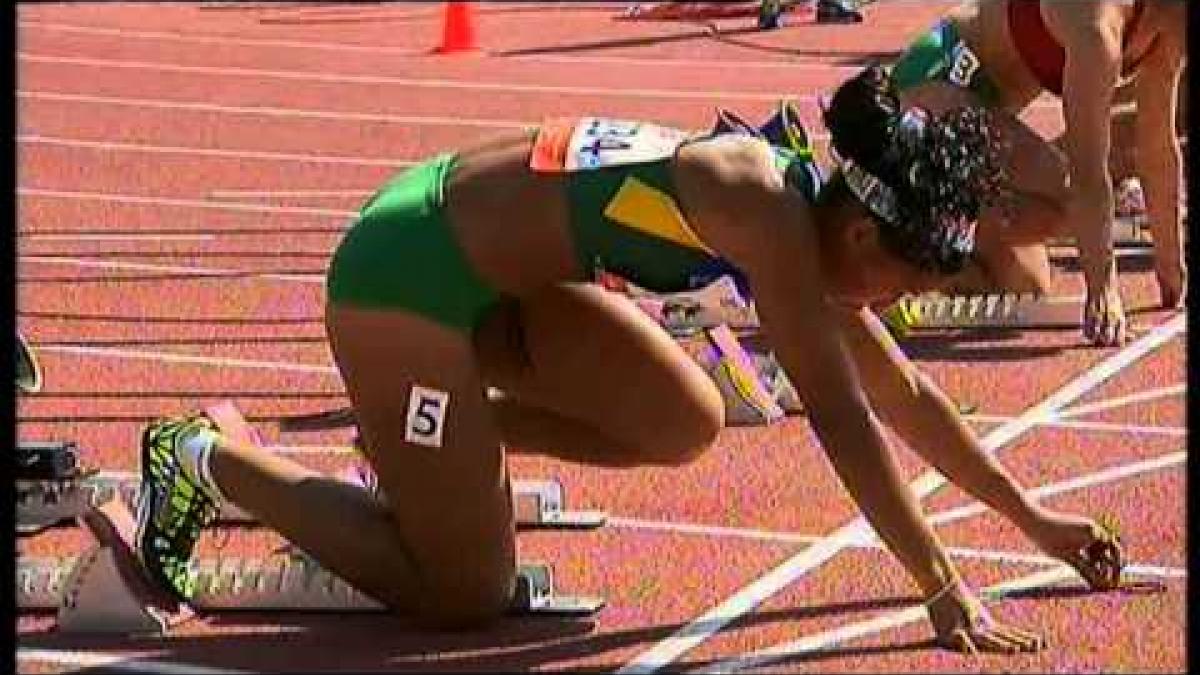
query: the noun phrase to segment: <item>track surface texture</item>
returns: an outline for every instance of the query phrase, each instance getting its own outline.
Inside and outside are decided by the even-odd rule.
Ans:
[[[25,4],[18,6],[18,326],[42,356],[45,391],[19,401],[18,438],[77,440],[91,465],[134,470],[139,431],[146,420],[231,398],[276,443],[315,467],[336,471],[350,464],[345,434],[282,435],[266,419],[344,404],[321,324],[324,266],[355,208],[384,179],[416,160],[552,114],[609,114],[706,129],[718,104],[758,119],[782,96],[797,97],[827,159],[817,100],[871,58],[889,59],[947,8],[946,2],[875,2],[859,26],[820,26],[802,9],[783,30],[757,32],[748,18],[702,23],[616,21],[620,4],[483,5],[475,13],[479,54],[430,56],[442,29],[439,4]],[[1021,481],[1054,507],[1119,516],[1139,590],[1090,594],[1077,576],[1059,575],[1012,526],[932,475],[923,504],[972,585],[1033,584],[992,603],[998,618],[1046,633],[1051,647],[1034,655],[966,657],[934,649],[916,589],[895,559],[875,544],[801,417],[767,428],[731,429],[697,462],[682,469],[601,470],[523,456],[511,459],[515,477],[559,477],[574,505],[609,510],[611,526],[589,533],[521,533],[520,556],[552,562],[561,588],[608,597],[608,606],[593,622],[509,619],[487,632],[451,636],[416,632],[400,618],[287,614],[217,615],[163,639],[91,638],[56,634],[50,615],[20,615],[17,655],[22,672],[63,672],[99,666],[143,672],[493,670],[691,671],[717,669],[799,672],[1067,672],[1178,671],[1185,668],[1185,335],[1181,318],[1155,309],[1152,273],[1142,258],[1126,258],[1122,283],[1138,334],[1153,341],[1126,350],[1089,348],[1077,331],[930,332],[905,340],[904,347],[954,398],[980,406],[971,419]],[[228,530],[201,541],[205,553],[267,554],[280,542],[261,530]],[[36,555],[76,553],[87,540],[69,527],[20,541],[21,552]],[[1029,111],[1031,123],[1048,136],[1062,127],[1058,104],[1046,99]],[[1082,294],[1078,271],[1060,268],[1057,293]],[[929,469],[902,449],[903,469],[914,482]]]

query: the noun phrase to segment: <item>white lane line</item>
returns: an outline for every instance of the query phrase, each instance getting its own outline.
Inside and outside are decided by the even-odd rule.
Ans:
[[[1117,466],[1096,472],[1046,485],[1029,491],[1035,498],[1051,497],[1082,488],[1103,484],[1139,474],[1158,470],[1185,463],[1187,455],[1186,451],[1177,451],[1146,460]],[[931,525],[936,526],[984,513],[989,509],[981,503],[972,503],[964,506],[946,510],[929,516],[927,520]]]
[[[18,28],[117,37],[123,39],[144,39],[199,44],[292,48],[310,51],[323,50],[328,51],[366,53],[376,56],[393,55],[408,57],[426,57],[428,52],[382,45],[369,45],[316,41],[251,38],[228,36],[200,35],[75,25],[31,20],[18,22]],[[796,70],[817,70],[827,72],[854,73],[862,69],[860,65],[841,65],[819,60],[745,60],[646,58],[614,56],[545,54],[490,55],[508,61],[542,63],[621,65],[640,68],[680,67],[690,69],[709,67],[718,68]],[[1034,101],[1033,107],[1058,108],[1058,102],[1049,96]]]
[[[128,194],[61,190],[30,187],[18,187],[17,194],[25,196],[42,197],[154,206],[165,206],[285,214],[348,217],[356,216],[357,212],[353,211],[307,207],[262,205],[248,203],[211,201]]]
[[[35,348],[40,353],[58,353],[88,356],[95,356],[199,365],[271,370],[326,375],[336,375],[340,372],[333,366],[209,356],[181,353],[72,345],[40,345]]]
[[[619,56],[570,56],[558,54],[519,54],[502,57],[506,60],[580,65],[587,64],[627,66],[636,68],[677,67],[699,68],[706,67],[729,69],[766,69],[796,71],[806,69],[824,72],[855,73],[862,70],[862,66],[809,61],[708,59],[646,58]]]
[[[71,66],[205,75],[212,77],[239,77],[259,79],[275,79],[348,85],[393,86],[397,87],[540,94],[600,96],[622,98],[689,99],[709,101],[716,99],[732,99],[776,102],[782,98],[789,98],[803,104],[816,105],[816,95],[800,95],[786,91],[768,92],[609,87],[595,86],[542,85],[514,82],[491,82],[434,78],[415,78],[330,72],[173,64],[155,61],[123,60],[40,54],[17,51],[18,61]]]
[[[1186,394],[1186,383],[1181,383],[1171,386],[1146,390],[1123,396],[1069,408],[1059,412],[1058,417],[1063,418],[1075,417],[1105,410],[1121,407],[1135,403],[1145,402],[1167,397]]]
[[[413,161],[378,158],[354,157],[297,153],[287,153],[241,149],[229,149],[188,146],[175,146],[55,137],[26,134],[17,136],[17,143],[110,151],[120,151],[162,154],[176,154],[244,160],[248,159],[329,164],[343,164],[397,168],[415,165]]]
[[[720,661],[692,672],[703,673],[730,673],[767,665],[789,658],[813,653],[847,641],[875,634],[925,619],[927,615],[924,605],[916,605],[882,614],[870,619],[841,626],[777,645],[770,648]],[[981,597],[986,602],[993,602],[1015,592],[1048,586],[1077,578],[1075,571],[1067,565],[1060,565],[1053,568],[1037,572],[990,586],[981,590]]]
[[[326,277],[322,274],[292,274],[246,271],[229,268],[217,268],[165,265],[114,260],[100,260],[61,256],[33,255],[23,255],[18,257],[19,261],[32,263],[69,265],[88,268],[133,270],[159,273],[180,274],[202,277],[231,277],[257,279],[263,279],[314,284],[323,284]]]
[[[284,197],[327,197],[366,198],[377,188],[343,189],[288,189],[280,188],[267,190],[252,189],[218,189],[210,190],[209,195],[215,199],[234,199]]]
[[[260,47],[266,46],[313,50],[366,53],[372,55],[427,56],[425,52],[382,45],[365,45],[344,43],[199,35],[96,27],[27,20],[18,22],[18,28],[118,37],[124,39],[146,39],[189,43]],[[585,56],[523,55],[502,58],[515,61],[614,64],[653,67],[683,67],[688,68],[709,67],[811,69],[856,72],[862,68],[858,66],[841,66],[822,62],[771,60],[747,61],[672,59],[643,59],[628,57]]]
[[[616,527],[715,537],[727,537],[795,544],[808,544],[822,540],[822,536],[748,528],[611,516],[608,522]],[[1089,487],[1106,484],[1180,465],[1186,462],[1186,452],[1180,451],[1166,454],[1152,459],[1126,464],[1028,489],[1026,493],[1036,498],[1059,495]],[[947,547],[947,552],[954,556],[1009,562],[1021,562],[1037,564],[1060,564],[1057,560],[1044,555],[997,551],[986,551],[965,547]],[[942,526],[960,520],[985,513],[989,510],[978,502],[966,506],[926,515],[931,525]],[[1131,563],[1129,571],[1152,576],[1186,576],[1185,569]],[[877,539],[854,543],[855,548],[886,549],[885,544]]]
[[[1040,422],[1037,426],[1051,428],[1064,428],[1082,431],[1103,432],[1123,434],[1136,434],[1159,435],[1178,437],[1183,437],[1187,435],[1188,431],[1186,427],[1150,425],[1138,425],[1119,423],[1112,423],[1067,419],[1061,419],[1057,416]],[[969,421],[990,422],[1004,422],[1014,418],[1007,416],[980,414],[974,414],[968,417]]]
[[[17,647],[16,656],[18,661],[47,663],[84,669],[100,669],[106,672],[153,673],[168,675],[185,675],[191,673],[202,675],[230,675],[253,672],[242,670],[219,668],[194,664],[106,654],[98,651],[69,650]]]
[[[304,109],[274,106],[240,106],[224,105],[201,101],[172,100],[117,96],[106,96],[69,92],[30,90],[17,90],[17,97],[38,100],[132,107],[166,110],[181,110],[210,113],[253,115],[286,118],[300,118],[345,121],[390,123],[408,125],[435,125],[476,127],[492,129],[509,129],[524,128],[536,123],[519,121],[426,115],[422,116],[363,112]]]
[[[178,241],[211,241],[217,238],[212,234],[181,234],[177,235],[163,234],[146,235],[128,234],[98,234],[90,233],[68,234],[41,234],[37,232],[25,232],[16,234],[21,241],[54,242],[60,241],[67,242],[100,242],[121,241],[140,242],[144,241],[155,242]]]
[[[502,129],[522,129],[535,127],[539,121],[510,121],[477,119],[454,116],[420,116],[351,112],[256,106],[232,106],[196,101],[179,101],[155,99],[103,96],[64,92],[17,90],[18,98],[89,104],[170,110],[181,110],[219,114],[238,114],[290,118],[320,119],[341,121],[380,122],[410,125],[459,126]],[[829,141],[829,133],[815,131],[808,136],[812,141]],[[822,128],[819,122],[812,125],[817,128]]]
[[[667,666],[801,577],[822,564],[850,545],[874,537],[874,532],[864,517],[859,516],[816,543],[801,551],[633,659],[617,672],[624,673],[640,673],[655,672]],[[986,451],[993,452],[1024,434],[1043,420],[1182,332],[1186,326],[1186,314],[1179,314],[1123,348],[1115,355],[1094,366],[1015,419],[998,427],[980,440]],[[919,500],[941,487],[947,479],[931,468],[908,486]]]
[[[745,528],[707,525],[674,521],[661,521],[610,515],[606,522],[613,527],[703,536],[736,538],[779,543],[807,544],[819,541],[823,536]],[[1013,551],[984,550],[967,547],[948,546],[944,548],[951,557],[985,560],[994,562],[1051,565],[1059,565],[1060,561],[1044,554],[1028,553]],[[1176,578],[1187,578],[1187,568],[1137,563],[1127,563],[1126,569],[1129,573],[1144,576]],[[886,550],[886,545],[878,540],[854,543],[853,548]]]

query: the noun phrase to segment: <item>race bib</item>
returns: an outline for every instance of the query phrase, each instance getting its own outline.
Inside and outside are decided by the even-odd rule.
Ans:
[[[672,156],[680,144],[689,137],[690,132],[637,121],[587,117],[578,120],[568,129],[565,121],[546,123],[539,134],[531,160],[531,169],[546,172],[570,172],[656,161]]]
[[[948,78],[951,83],[961,87],[969,87],[981,64],[975,54],[963,43],[959,42],[953,49],[953,62],[948,73]]]

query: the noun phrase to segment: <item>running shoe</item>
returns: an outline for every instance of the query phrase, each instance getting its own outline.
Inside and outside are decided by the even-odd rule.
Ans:
[[[838,24],[859,23],[863,21],[863,17],[861,13],[839,0],[819,0],[816,12],[816,19],[818,24]]]
[[[915,299],[906,296],[899,299],[886,308],[878,315],[893,337],[900,338],[907,336],[911,329],[920,322],[920,308]]]
[[[144,430],[142,437],[141,485],[137,507],[137,545],[139,558],[153,579],[182,601],[190,600],[195,590],[195,573],[192,561],[193,550],[203,528],[212,523],[218,514],[219,506],[203,487],[187,475],[179,458],[182,442],[200,430],[217,430],[215,424],[204,415],[158,419]]]
[[[758,28],[761,30],[767,30],[779,28],[783,25],[782,18],[785,8],[782,0],[762,0],[759,8],[758,21]]]

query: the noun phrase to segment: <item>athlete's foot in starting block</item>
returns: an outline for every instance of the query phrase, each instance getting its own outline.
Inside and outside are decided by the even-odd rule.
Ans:
[[[19,559],[17,574],[17,607],[22,610],[57,610],[59,631],[81,633],[162,634],[204,613],[224,611],[383,612],[385,607],[306,558],[284,558],[271,560],[219,559],[198,561],[192,568],[192,600],[184,603],[152,580],[134,552],[135,525],[132,513],[117,499],[89,511],[82,520],[96,539],[96,546],[80,557]],[[587,596],[564,596],[556,594],[551,568],[542,564],[523,564],[518,569],[516,590],[510,606],[510,614],[567,617],[588,617],[603,609],[603,598]]]
[[[71,478],[17,481],[17,504],[16,511],[17,529],[20,534],[29,535],[81,516],[86,511],[116,495],[129,504],[136,504],[140,481],[135,474],[124,472],[90,472]],[[602,510],[573,510],[568,508],[565,490],[561,483],[552,479],[514,479],[512,484],[514,512],[517,527],[521,529],[595,529],[605,526],[608,514]],[[229,526],[253,526],[258,524],[256,517],[227,501],[221,507],[214,524]],[[346,480],[361,485],[362,477],[344,476]]]
[[[1030,294],[1009,294],[960,295],[950,296],[934,294],[902,298],[883,312],[881,318],[896,337],[903,337],[914,329],[973,329],[996,328],[1031,329],[1049,328],[1056,329],[1081,327],[1082,299],[1077,297],[1047,297]]]
[[[79,450],[73,443],[22,443],[18,448],[16,523],[18,532],[27,535],[79,517],[92,508],[118,495],[128,504],[138,503],[141,478],[132,472],[84,471],[79,467]],[[514,479],[511,487],[517,527],[524,529],[594,529],[606,524],[607,514],[600,510],[568,510],[565,491],[560,482],[550,479]],[[225,436],[261,446],[261,438],[232,403],[222,403],[206,409],[205,414]],[[254,516],[226,501],[221,505],[214,524],[248,526],[258,524]],[[344,409],[298,419],[315,419],[319,422],[312,429],[328,428],[326,424],[337,426],[353,425],[353,414]],[[359,487],[377,492],[373,476],[369,470],[362,468],[347,472],[343,478]]]

